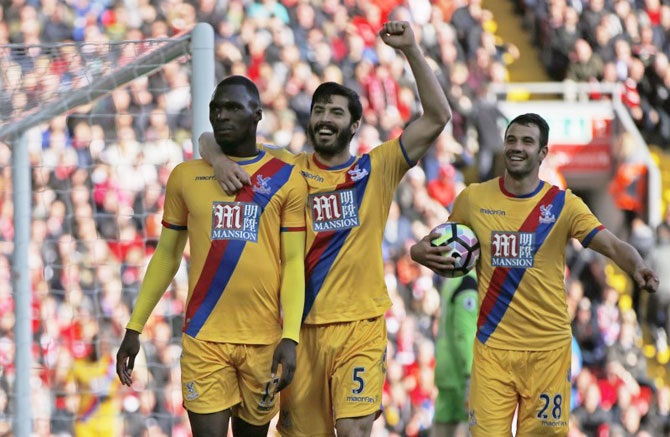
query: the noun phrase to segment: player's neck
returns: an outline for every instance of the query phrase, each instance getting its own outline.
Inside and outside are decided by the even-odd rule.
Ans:
[[[238,157],[242,158],[256,156],[259,152],[255,138],[253,140],[242,143],[231,145],[225,145],[221,146],[222,151],[227,155],[233,157]]]
[[[531,193],[536,190],[540,182],[539,176],[537,172],[528,175],[520,179],[513,178],[506,170],[503,181],[503,185],[506,191],[515,196],[523,196]]]
[[[325,155],[321,153],[315,151],[315,156],[319,163],[327,167],[334,167],[341,166],[345,164],[350,161],[352,157],[347,147],[346,149],[337,154],[333,155]]]

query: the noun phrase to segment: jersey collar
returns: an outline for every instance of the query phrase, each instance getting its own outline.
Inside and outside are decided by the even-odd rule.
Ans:
[[[316,154],[312,155],[314,162],[318,168],[326,170],[340,170],[346,168],[350,166],[355,162],[356,156],[351,156],[349,160],[346,162],[342,164],[335,166],[329,167],[322,163],[317,159]]]
[[[536,189],[529,193],[521,195],[516,195],[506,190],[504,186],[504,177],[499,177],[499,186],[504,195],[514,198],[530,198],[534,196],[540,192],[544,185],[544,181],[540,180],[540,181]]]
[[[255,163],[261,160],[264,156],[266,152],[264,150],[260,150],[258,154],[254,156],[247,159],[240,160],[234,159],[232,160],[235,162],[239,165],[246,165]]]

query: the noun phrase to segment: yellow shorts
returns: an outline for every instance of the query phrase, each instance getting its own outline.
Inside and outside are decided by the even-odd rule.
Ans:
[[[517,436],[567,436],[570,401],[570,390],[571,344],[550,351],[515,351],[489,348],[477,340],[474,349],[471,383],[469,420],[472,437],[504,437],[511,436],[511,427],[514,414],[518,404]]]
[[[387,342],[385,319],[381,316],[372,319],[324,325],[303,325],[297,350],[297,366],[294,380],[281,394],[281,410],[278,428],[282,436],[333,436],[335,421],[341,418],[363,417],[380,411],[382,390],[385,376],[385,357]]]
[[[182,339],[181,376],[184,407],[189,411],[200,414],[207,414],[225,410],[233,407],[232,414],[253,425],[263,425],[269,422],[277,412],[279,406],[274,392],[278,379],[272,379],[270,375],[273,355],[276,345],[249,345],[201,341],[183,333]]]

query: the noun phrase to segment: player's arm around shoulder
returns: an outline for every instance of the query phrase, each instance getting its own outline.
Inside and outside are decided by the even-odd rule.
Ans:
[[[617,237],[607,229],[602,229],[592,239],[588,247],[612,259],[618,266],[631,275],[636,283],[640,288],[652,293],[657,290],[659,283],[658,277],[653,270],[648,267],[635,248],[626,242]]]
[[[433,70],[427,61],[414,35],[410,23],[402,21],[391,21],[384,24],[379,34],[384,43],[402,52],[407,59],[415,79],[423,111],[422,115],[408,126],[401,135],[401,143],[411,163],[415,163],[424,155],[452,117],[452,113],[444,92]]]
[[[233,195],[245,185],[251,185],[250,175],[239,165],[225,155],[217,143],[212,132],[204,132],[199,138],[199,151],[202,158],[204,160],[214,168],[215,176],[225,193],[229,195]]]
[[[139,336],[151,313],[171,282],[179,267],[188,235],[186,230],[181,229],[177,230],[163,227],[158,244],[149,264],[129,322],[127,326],[125,335],[117,353],[116,371],[121,383],[128,386],[132,384],[132,373],[135,359],[140,347]]]

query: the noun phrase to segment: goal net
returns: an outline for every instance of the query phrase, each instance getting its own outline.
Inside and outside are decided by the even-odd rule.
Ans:
[[[24,46],[0,46],[0,261],[0,408],[12,414],[0,417],[0,435],[12,430],[23,417],[36,435],[99,435],[104,429],[105,435],[187,435],[187,418],[182,407],[179,369],[181,316],[187,293],[186,261],[154,312],[142,336],[142,349],[135,365],[133,388],[121,387],[115,373],[114,351],[120,342],[147,265],[159,237],[165,187],[171,168],[193,155],[193,107],[203,108],[203,101],[192,101],[192,82],[195,71],[192,32],[168,39]],[[23,291],[12,285],[11,270],[20,270],[12,256],[16,248],[14,236],[20,225],[29,226],[30,238],[27,248],[30,311],[21,313],[17,303]],[[31,184],[31,205],[27,223],[18,222],[13,203],[13,180],[19,172],[29,172]],[[14,326],[29,319],[30,333],[28,344],[20,345]],[[12,154],[28,149],[29,168],[12,167]],[[26,380],[30,391],[22,405],[19,383]],[[28,355],[28,365],[14,365],[21,352]],[[213,69],[207,85],[213,90]]]

